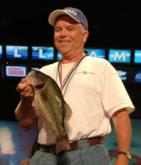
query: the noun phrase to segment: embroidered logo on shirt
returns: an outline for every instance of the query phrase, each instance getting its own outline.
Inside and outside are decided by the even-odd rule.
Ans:
[[[90,74],[96,74],[93,72],[84,71],[80,71],[76,73]]]

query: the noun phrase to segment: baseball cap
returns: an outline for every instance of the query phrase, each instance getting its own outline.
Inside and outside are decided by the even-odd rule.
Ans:
[[[87,19],[82,11],[76,8],[71,7],[67,7],[63,9],[57,9],[50,13],[49,18],[48,16],[48,21],[50,25],[54,26],[55,24],[55,22],[58,16],[59,17],[61,15],[67,15],[71,17],[73,19],[78,22],[87,30],[88,30],[88,23]]]

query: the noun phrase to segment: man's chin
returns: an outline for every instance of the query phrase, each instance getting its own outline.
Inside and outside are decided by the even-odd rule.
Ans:
[[[60,50],[61,54],[67,54],[71,51],[64,49],[62,49]]]

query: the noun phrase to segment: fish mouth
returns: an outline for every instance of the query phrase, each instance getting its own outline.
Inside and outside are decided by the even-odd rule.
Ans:
[[[45,83],[41,83],[43,84],[37,84],[35,87],[35,89],[42,89],[44,87]]]

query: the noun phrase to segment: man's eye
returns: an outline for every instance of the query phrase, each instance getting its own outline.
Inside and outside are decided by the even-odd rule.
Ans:
[[[56,32],[58,32],[62,29],[58,28],[55,28],[54,31]]]
[[[70,30],[74,30],[76,28],[72,27],[67,28]]]

